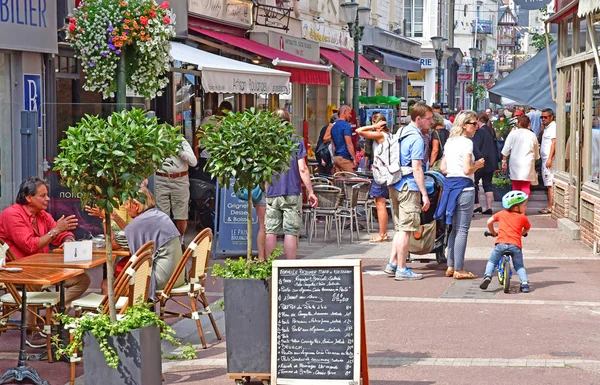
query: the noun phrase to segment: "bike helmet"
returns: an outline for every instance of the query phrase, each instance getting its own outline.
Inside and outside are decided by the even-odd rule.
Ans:
[[[521,191],[514,190],[505,194],[502,199],[502,204],[505,209],[509,209],[515,205],[519,204],[527,200],[529,196],[525,193]]]

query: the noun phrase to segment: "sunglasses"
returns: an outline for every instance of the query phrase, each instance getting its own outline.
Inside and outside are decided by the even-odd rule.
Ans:
[[[465,122],[465,124],[476,125],[477,123],[477,121],[467,121],[469,122]]]
[[[541,116],[541,119],[547,119],[551,117],[552,116]]]

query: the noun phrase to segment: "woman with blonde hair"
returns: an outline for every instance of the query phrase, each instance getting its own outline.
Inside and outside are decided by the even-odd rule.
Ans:
[[[441,169],[446,176],[443,193],[435,214],[435,218],[444,220],[446,225],[452,225],[452,229],[448,240],[446,276],[458,279],[470,279],[477,278],[474,274],[464,269],[464,259],[468,234],[472,217],[475,197],[474,172],[484,166],[485,162],[483,158],[474,161],[473,143],[471,139],[477,130],[477,114],[473,111],[463,111],[456,116],[448,141],[444,149],[444,156],[442,160]]]
[[[376,207],[379,226],[379,233],[370,239],[370,243],[387,242],[389,239],[387,234],[388,216],[386,202],[389,197],[389,190],[387,185],[380,185],[373,180],[371,186],[370,195],[374,197]],[[373,125],[362,127],[356,130],[357,134],[367,139],[373,140],[373,147],[372,154],[376,155],[379,145],[385,141],[386,137],[390,132],[384,115],[380,113],[374,113],[371,118]]]

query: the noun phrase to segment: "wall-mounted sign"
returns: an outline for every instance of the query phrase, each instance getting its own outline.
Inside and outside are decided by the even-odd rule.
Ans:
[[[188,12],[201,18],[216,21],[225,24],[249,28],[252,26],[253,10],[253,2],[250,0],[188,0]]]
[[[364,35],[361,41],[363,45],[369,45],[415,58],[419,58],[421,54],[421,45],[420,43],[407,38],[379,28],[367,27],[364,31]]]
[[[23,88],[24,102],[24,111],[38,111],[37,118],[38,118],[37,127],[41,127],[41,115],[42,115],[40,110],[42,93],[41,84],[41,75],[37,74],[24,74]]]
[[[271,47],[318,63],[320,59],[319,44],[313,41],[271,31],[268,31],[268,42]]]
[[[434,59],[432,58],[421,58],[420,60],[421,68],[436,68],[436,63]]]
[[[330,44],[335,46],[349,49],[353,49],[353,44],[352,40],[347,32],[340,29],[335,29],[319,23],[315,23],[311,21],[302,21],[302,37],[306,39],[315,41],[317,42]]]
[[[0,0],[0,49],[10,49],[24,51],[43,53],[58,53],[57,30],[57,21],[56,0],[40,0],[16,1]]]

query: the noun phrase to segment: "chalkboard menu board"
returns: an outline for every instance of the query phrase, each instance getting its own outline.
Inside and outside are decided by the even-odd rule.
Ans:
[[[289,261],[275,261],[273,265],[272,358],[272,384],[358,384],[361,366],[360,361],[361,323],[360,260],[291,260]]]

